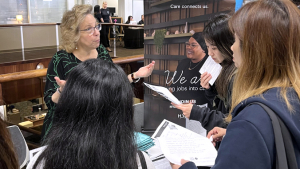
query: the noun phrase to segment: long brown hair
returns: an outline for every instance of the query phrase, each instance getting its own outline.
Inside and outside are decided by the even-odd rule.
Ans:
[[[297,93],[299,99],[300,93],[300,36],[300,11],[290,0],[261,0],[248,3],[233,15],[229,22],[229,25],[231,29],[237,36],[241,42],[241,51],[242,63],[238,69],[238,72],[233,87],[231,112],[240,102],[252,96],[259,95],[271,88],[278,87],[282,88],[280,94],[286,103],[290,112],[293,112],[293,107],[291,106],[287,97],[287,88],[292,86]],[[226,121],[231,121],[231,113]]]
[[[6,130],[6,125],[2,120],[0,117],[0,168],[3,169],[18,169],[19,167],[15,151],[11,140],[10,135],[7,129]]]

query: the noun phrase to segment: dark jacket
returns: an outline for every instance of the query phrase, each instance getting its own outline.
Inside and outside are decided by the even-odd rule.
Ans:
[[[224,121],[224,119],[228,114],[230,110],[231,106],[231,96],[234,77],[232,77],[228,86],[227,92],[227,96],[224,101],[217,97],[217,93],[213,85],[210,89],[205,90],[205,94],[206,98],[210,101],[213,106],[217,108],[218,109],[212,110],[206,106],[206,108],[202,108],[195,105],[193,105],[190,116],[190,119],[199,121],[202,125],[208,132],[212,129],[217,126],[218,127],[226,128],[228,126],[227,125]]]
[[[145,21],[141,20],[137,23],[140,25],[144,24],[144,22]]]
[[[101,19],[102,17],[101,13],[96,13],[98,14],[94,14],[94,16],[97,20],[100,24],[101,23]]]
[[[238,169],[242,168],[245,169],[275,169],[276,155],[275,143],[272,124],[269,116],[261,106],[253,104],[253,105],[246,107],[246,106],[253,102],[260,102],[271,108],[281,119],[284,122],[291,134],[292,140],[299,169],[300,165],[300,102],[296,92],[291,88],[288,90],[287,95],[293,108],[294,112],[292,113],[289,111],[282,97],[280,97],[280,88],[273,88],[264,93],[262,97],[257,96],[246,99],[235,107],[232,114],[233,118],[227,129],[226,135],[222,141],[214,167],[211,169],[225,169],[223,168]],[[196,169],[196,166],[189,163],[183,166],[179,169]]]

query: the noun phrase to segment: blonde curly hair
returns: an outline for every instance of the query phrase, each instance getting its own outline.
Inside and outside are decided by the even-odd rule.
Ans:
[[[60,49],[66,50],[66,52],[71,53],[75,50],[76,46],[77,43],[80,37],[79,25],[80,25],[88,14],[92,14],[93,8],[91,5],[76,5],[71,9],[73,10],[67,11],[65,12],[61,21],[61,25],[60,25],[62,37],[61,36],[62,41],[61,42]]]

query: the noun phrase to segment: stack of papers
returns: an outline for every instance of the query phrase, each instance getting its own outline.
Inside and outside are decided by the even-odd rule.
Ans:
[[[152,147],[145,152],[149,155],[149,156],[152,161],[154,161],[158,159],[164,158],[163,151],[162,153],[161,148],[158,140],[156,138],[154,141],[155,146]]]
[[[139,132],[135,132],[135,137],[138,148],[141,151],[145,151],[152,147],[153,145],[154,147],[154,143],[152,139],[150,139],[152,138],[148,136]]]
[[[158,140],[156,139],[154,139],[155,146],[152,147],[145,152],[149,155],[149,156],[153,163],[155,167],[155,168],[160,169],[172,169],[172,168],[168,159],[166,159],[162,151]]]
[[[198,166],[213,166],[217,156],[217,152],[215,148],[209,139],[196,133],[178,125],[167,120],[163,120],[163,121],[159,126],[153,135],[152,138],[158,139],[160,144],[161,149],[165,157],[171,162],[175,164],[181,165],[181,159],[183,159],[194,162]]]

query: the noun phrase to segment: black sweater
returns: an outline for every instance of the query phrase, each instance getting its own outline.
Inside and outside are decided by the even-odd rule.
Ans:
[[[234,77],[232,77],[228,86],[227,96],[225,100],[220,100],[222,99],[218,98],[217,93],[214,87],[214,86],[209,89],[205,90],[205,95],[206,97],[210,102],[212,104],[218,109],[214,110],[213,110],[208,107],[206,107],[202,108],[195,105],[194,104],[190,115],[190,119],[199,121],[202,125],[208,132],[212,129],[217,126],[218,127],[226,128],[227,124],[224,122],[224,118],[226,117],[230,110],[231,106],[231,96]]]

